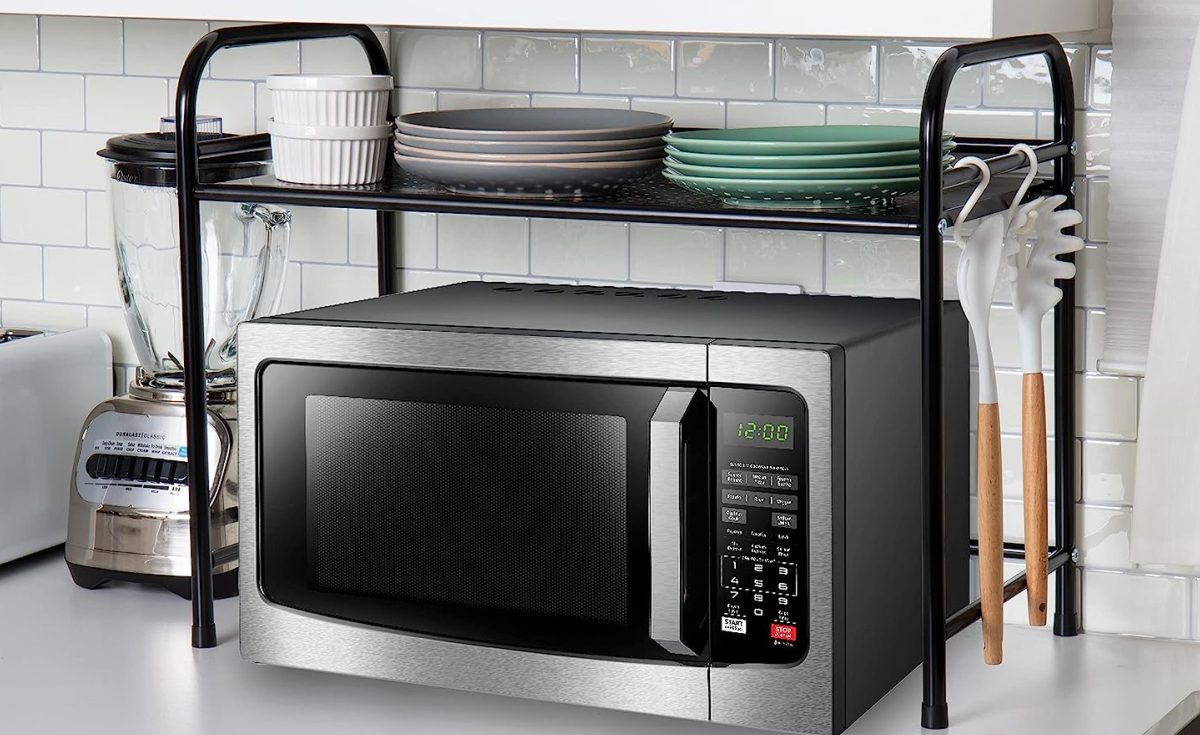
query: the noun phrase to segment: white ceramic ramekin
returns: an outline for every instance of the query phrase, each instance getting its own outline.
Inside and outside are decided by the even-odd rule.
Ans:
[[[267,77],[267,87],[271,94],[273,119],[283,124],[337,126],[367,126],[385,124],[387,115],[389,95],[393,78],[389,75],[272,75]]]
[[[352,185],[372,183],[382,179],[391,137],[391,126],[387,124],[372,126],[315,126],[289,125],[272,120],[267,127],[271,137],[274,173],[278,179],[288,182],[323,185]]]

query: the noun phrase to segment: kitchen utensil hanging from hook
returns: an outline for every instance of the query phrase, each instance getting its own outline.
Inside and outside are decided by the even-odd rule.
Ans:
[[[1007,229],[1005,249],[1006,269],[1012,292],[1022,358],[1022,452],[1025,558],[1029,625],[1045,626],[1047,617],[1048,497],[1046,412],[1041,343],[1042,324],[1045,314],[1061,300],[1063,294],[1053,281],[1075,277],[1075,265],[1058,260],[1058,256],[1078,251],[1084,246],[1081,239],[1062,231],[1083,221],[1080,213],[1072,209],[1058,210],[1066,200],[1066,196],[1042,197],[1021,206],[1020,200],[1027,185],[1009,208],[1015,214]],[[1011,150],[1025,154],[1031,163],[1025,184],[1030,184],[1037,173],[1037,155],[1028,145],[1019,144]],[[1030,233],[1036,233],[1035,243],[1029,244]]]
[[[1007,213],[998,213],[982,218],[969,238],[964,238],[960,228],[990,184],[991,172],[987,163],[977,157],[969,156],[959,160],[955,167],[973,166],[980,171],[980,181],[954,221],[952,230],[955,241],[963,250],[957,269],[958,293],[975,342],[978,364],[977,486],[979,569],[984,662],[993,665],[1001,663],[1003,658],[1003,561],[1002,472],[998,396],[989,332],[989,322],[994,290],[1002,260]]]

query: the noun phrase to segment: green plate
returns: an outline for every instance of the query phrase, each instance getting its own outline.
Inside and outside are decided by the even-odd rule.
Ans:
[[[849,168],[746,168],[703,166],[684,163],[668,156],[665,162],[668,169],[675,173],[688,176],[729,179],[764,179],[787,180],[814,179],[836,180],[849,179],[877,179],[915,177],[920,175],[920,164],[912,164],[893,166]]]
[[[915,148],[896,151],[851,154],[779,155],[753,155],[715,154],[686,151],[669,145],[665,150],[670,157],[682,162],[695,165],[741,168],[847,168],[888,166],[920,163],[919,150]],[[943,145],[943,153],[949,153],[956,145],[951,142]]]
[[[669,145],[682,150],[705,153],[745,155],[789,155],[859,153],[912,149],[919,145],[919,129],[911,126],[871,125],[812,125],[702,130],[667,134],[663,139]],[[942,138],[949,142],[951,135],[947,133]]]
[[[781,208],[840,208],[885,202],[898,195],[916,191],[919,185],[919,176],[873,179],[809,180],[776,180],[730,179],[688,176],[664,171],[664,176],[683,188],[721,198],[727,203],[739,206]]]

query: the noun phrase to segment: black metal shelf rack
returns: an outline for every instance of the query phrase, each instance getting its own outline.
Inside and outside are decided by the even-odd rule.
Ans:
[[[950,83],[962,68],[1026,56],[1044,56],[1049,67],[1054,109],[1052,141],[960,139],[957,152],[984,156],[995,179],[971,215],[977,217],[1004,209],[1012,200],[1020,180],[999,176],[1027,165],[1025,155],[1007,152],[1018,141],[1034,145],[1039,162],[1053,162],[1053,175],[1031,188],[1026,197],[1052,193],[1066,195],[1068,207],[1074,205],[1074,90],[1068,63],[1061,45],[1050,35],[1034,35],[953,46],[937,60],[926,86],[920,119],[920,192],[881,208],[819,211],[740,208],[678,188],[658,178],[602,198],[576,201],[503,199],[448,193],[391,165],[382,183],[358,187],[322,187],[287,184],[268,177],[216,184],[199,183],[196,120],[200,79],[211,57],[220,49],[345,36],[361,43],[373,73],[390,74],[385,52],[373,31],[362,25],[284,23],[220,29],[204,36],[191,51],[182,68],[176,100],[178,191],[186,405],[190,462],[193,646],[201,648],[216,645],[208,507],[202,284],[199,207],[201,201],[243,201],[250,199],[300,206],[342,207],[377,210],[379,292],[383,295],[394,291],[393,211],[569,218],[674,224],[909,235],[919,238],[922,353],[924,484],[923,539],[924,642],[922,726],[933,729],[947,728],[945,640],[980,618],[979,601],[947,616],[945,600],[943,366],[943,235],[979,177],[976,169],[942,170],[940,144]],[[1071,637],[1080,631],[1078,572],[1075,565],[1075,442],[1061,439],[1055,443],[1055,546],[1049,550],[1048,569],[1055,574],[1056,606],[1054,634]],[[1074,286],[1071,280],[1058,282],[1064,297],[1054,310],[1055,437],[1074,438],[1075,390],[1072,375],[1075,349]],[[1005,601],[1026,589],[1024,573],[1005,584]],[[1024,559],[1024,546],[1006,543],[1005,556]]]

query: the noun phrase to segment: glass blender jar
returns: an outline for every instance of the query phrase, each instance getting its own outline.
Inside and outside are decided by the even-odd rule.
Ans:
[[[108,161],[118,278],[125,318],[140,365],[126,395],[103,402],[92,411],[83,428],[74,467],[66,557],[74,581],[90,589],[114,580],[157,583],[185,597],[190,596],[190,567],[186,420],[183,400],[182,327],[178,214],[175,184],[175,139],[172,120],[165,118],[159,132],[112,137],[98,154]],[[207,381],[211,523],[214,553],[214,590],[218,598],[236,595],[237,543],[236,391],[237,327],[242,321],[275,313],[281,300],[290,234],[291,212],[261,204],[202,202],[201,210],[206,376]],[[200,129],[200,181],[210,183],[258,176],[270,172],[270,142],[266,135],[238,136],[220,133],[220,118],[206,118]]]

